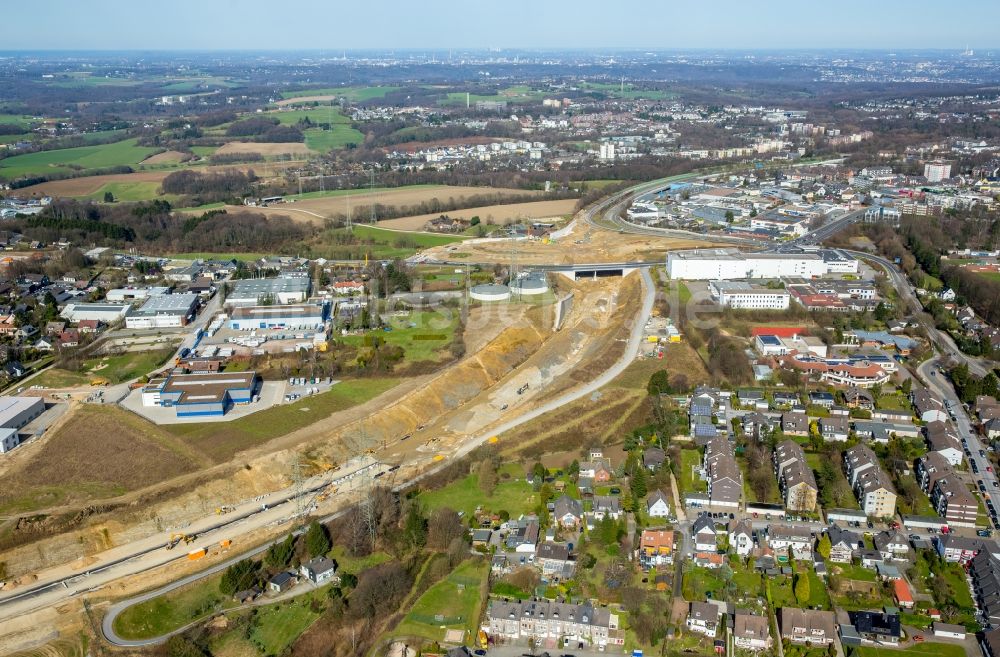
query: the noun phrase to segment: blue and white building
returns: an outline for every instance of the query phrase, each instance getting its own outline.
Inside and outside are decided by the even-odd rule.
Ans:
[[[174,407],[177,418],[223,416],[234,405],[249,404],[254,398],[259,386],[259,379],[254,371],[225,373],[218,372],[185,374],[173,373],[150,380],[148,384],[142,388],[142,406]]]

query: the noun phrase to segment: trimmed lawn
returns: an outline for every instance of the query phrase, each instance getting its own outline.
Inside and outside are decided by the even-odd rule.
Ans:
[[[336,544],[327,555],[337,563],[338,567],[338,573],[341,571],[357,575],[363,571],[385,562],[392,560],[391,556],[384,552],[375,552],[363,557],[354,557],[349,555],[344,547]]]
[[[416,602],[392,634],[399,636],[416,636],[438,641],[443,640],[446,629],[466,629],[468,639],[478,627],[481,591],[487,586],[486,578],[489,572],[489,564],[485,559],[473,558],[462,563],[447,577],[428,589]]]
[[[264,655],[279,655],[313,623],[320,615],[312,606],[313,600],[323,601],[327,589],[323,588],[319,590],[278,603],[259,608],[249,639],[264,649]]]
[[[219,573],[126,609],[115,619],[114,628],[117,633],[124,638],[132,640],[156,637],[185,625],[219,609],[235,607],[237,603],[219,592],[219,583],[223,574]]]
[[[309,397],[292,404],[283,404],[230,422],[218,423],[164,425],[163,429],[183,440],[217,462],[224,461],[237,452],[317,422],[336,412],[367,402],[397,385],[400,380],[393,378],[371,378],[344,381],[334,386],[330,391]]]
[[[839,575],[846,579],[869,582],[876,582],[876,572],[859,565],[849,564],[827,563],[827,567],[830,572],[835,572],[834,569],[840,570]]]
[[[357,347],[362,347],[367,336],[376,336],[389,345],[402,347],[406,362],[441,360],[441,351],[448,348],[454,339],[458,323],[458,310],[443,309],[439,311],[415,311],[400,317],[391,316],[387,318],[391,331],[375,330],[363,335],[351,335],[338,339],[345,343]]]
[[[478,506],[482,505],[484,509],[497,513],[505,509],[512,519],[520,515],[531,511],[538,505],[538,495],[523,478],[523,472],[520,480],[500,480],[491,497],[487,497],[480,489],[478,483],[478,475],[474,473],[443,488],[430,491],[423,491],[417,496],[422,505],[428,510],[445,507],[464,512],[466,517],[470,517]]]
[[[680,474],[679,485],[682,493],[687,492],[707,492],[707,483],[692,471],[695,468],[700,467],[702,458],[698,449],[687,449],[681,448],[681,455]]]
[[[908,411],[912,408],[910,404],[902,394],[891,394],[889,395],[884,395],[878,398],[876,404],[878,409]]]
[[[48,173],[65,173],[76,171],[127,165],[137,165],[159,149],[137,146],[135,138],[108,144],[53,150],[14,156],[0,161],[0,177],[13,179],[24,176],[41,175]]]
[[[849,654],[853,657],[892,657],[902,655],[908,657],[923,657],[927,656],[942,657],[964,657],[966,653],[961,643],[931,643],[915,644],[907,649],[893,648],[880,648],[872,646],[862,646],[851,649]]]
[[[689,601],[704,601],[710,592],[715,599],[722,599],[724,582],[719,571],[695,566],[683,575],[682,592],[685,599]]]

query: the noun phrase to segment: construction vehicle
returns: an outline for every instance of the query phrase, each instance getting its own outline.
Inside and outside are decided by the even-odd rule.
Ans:
[[[90,381],[89,386],[106,386],[110,385],[110,381],[108,379],[101,377],[96,377]]]
[[[438,462],[442,461],[446,458],[445,457],[444,455],[438,454],[433,457],[433,461]]]
[[[488,649],[488,637],[485,631],[479,629],[478,636],[478,640],[480,648],[484,650]]]
[[[488,439],[488,443],[491,444],[497,444],[499,440],[498,436],[493,436]]]
[[[186,544],[189,544],[195,540],[196,536],[184,534],[185,533],[173,533],[170,538],[166,546],[166,549],[171,550],[182,541]]]
[[[221,515],[234,511],[236,507],[229,505],[223,505],[223,506],[216,508],[216,514]]]
[[[220,548],[225,549],[229,548],[230,547],[232,543],[231,539],[224,539],[219,542],[219,544]]]
[[[203,558],[207,553],[207,548],[202,548],[195,550],[188,552],[188,560],[197,560]]]

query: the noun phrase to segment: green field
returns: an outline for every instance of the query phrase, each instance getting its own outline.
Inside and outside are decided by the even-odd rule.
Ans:
[[[163,595],[127,608],[115,619],[114,629],[121,637],[132,640],[156,637],[184,626],[219,609],[235,607],[236,603],[219,592],[219,584],[222,575],[219,573],[197,581]]]
[[[964,657],[966,653],[961,643],[936,643],[915,644],[906,649],[896,648],[880,648],[872,646],[862,646],[851,648],[848,654],[852,657],[925,657],[929,656],[940,657]]]
[[[191,445],[217,462],[224,461],[237,452],[286,434],[324,419],[336,412],[364,403],[397,385],[400,380],[391,378],[371,378],[345,381],[334,386],[330,391],[301,399],[295,403],[279,405],[230,422],[164,425],[163,429]]]
[[[443,488],[421,492],[418,497],[422,505],[429,510],[445,507],[464,512],[467,517],[471,516],[477,507],[481,505],[489,511],[497,513],[505,509],[513,519],[521,514],[531,512],[538,503],[538,496],[524,479],[523,469],[516,465],[512,464],[501,469],[520,481],[501,479],[491,497],[486,497],[478,486],[478,475],[474,473]]]
[[[332,87],[282,92],[283,99],[303,98],[301,97],[334,95],[339,97],[343,97],[351,101],[360,102],[383,97],[387,94],[397,91],[402,87],[388,86],[376,86],[372,87]]]
[[[0,114],[0,124],[14,124],[19,125],[25,128],[29,128],[31,124],[37,122],[34,118],[28,115],[6,114]]]
[[[193,153],[201,157],[209,157],[217,151],[219,147],[215,146],[192,146],[190,149]]]
[[[340,244],[336,239],[323,239],[322,235],[314,245],[312,257],[325,257],[333,259],[355,258],[362,259],[366,255],[372,259],[386,260],[409,257],[419,250],[434,246],[456,243],[468,238],[463,236],[443,235],[389,230],[368,225],[354,225],[353,234],[360,242],[353,244]],[[347,232],[345,228],[331,230],[325,234],[331,237]]]
[[[466,92],[449,92],[438,104],[447,106],[465,105],[467,99],[473,106],[477,101],[492,102],[505,101],[509,103],[539,102],[546,95],[542,92],[532,90],[526,85],[515,85],[502,90],[492,95],[471,94],[467,96]]]
[[[977,272],[977,275],[992,281],[1000,281],[1000,272]]]
[[[0,144],[10,144],[15,143],[21,141],[30,141],[30,139],[33,135],[33,133],[23,133],[19,134],[0,135]]]
[[[330,105],[307,109],[285,110],[277,110],[264,113],[263,116],[277,119],[283,125],[293,125],[307,118],[314,124],[326,123],[333,124],[349,124],[352,120],[341,113],[340,109]]]
[[[320,603],[325,599],[325,588],[295,597],[288,601],[265,606],[259,608],[249,637],[253,643],[262,647],[265,655],[281,655],[319,616],[321,607],[312,605],[314,600]]]
[[[578,85],[583,91],[599,91],[615,98],[628,99],[664,100],[669,99],[676,98],[677,94],[670,92],[659,90],[636,90],[633,85],[628,84],[624,85],[624,91],[619,83],[609,83],[583,82]]]
[[[42,175],[48,173],[65,173],[117,166],[134,166],[160,149],[136,146],[136,139],[130,139],[109,144],[71,148],[18,155],[0,161],[0,177],[12,179],[24,176]]]
[[[441,351],[448,348],[454,338],[458,323],[458,310],[442,309],[441,311],[423,312],[415,311],[404,317],[387,317],[387,322],[392,331],[379,330],[372,331],[367,335],[376,335],[390,345],[402,347],[407,362],[428,361],[436,361],[441,359]],[[364,343],[365,335],[352,335],[340,339],[345,343],[360,348]]]
[[[369,194],[371,193],[400,192],[413,190],[430,189],[447,189],[448,185],[422,184],[416,185],[409,185],[398,187],[385,187],[363,188],[344,189],[317,191],[307,192],[300,194],[294,194],[285,196],[285,200],[302,200],[320,198],[338,197]]]
[[[80,372],[74,372],[53,367],[30,380],[30,384],[51,388],[61,388],[87,385],[96,378],[102,378],[113,384],[121,383],[147,374],[164,363],[175,351],[174,347],[165,348],[161,347],[144,351],[130,352],[118,355],[88,359],[84,361],[84,369]]]
[[[444,638],[445,629],[466,629],[468,638],[477,630],[479,614],[480,591],[487,586],[486,577],[489,572],[489,564],[485,559],[473,558],[462,563],[447,577],[428,589],[416,602],[392,634],[397,636],[418,637],[439,641]]]
[[[335,149],[340,149],[352,144],[356,145],[361,144],[364,139],[364,135],[349,125],[341,124],[335,124],[329,131],[318,128],[307,129],[304,133],[306,146],[311,150],[322,153],[328,152]]]

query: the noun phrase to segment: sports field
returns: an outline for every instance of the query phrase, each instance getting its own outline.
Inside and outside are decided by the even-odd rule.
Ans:
[[[153,154],[158,149],[137,146],[135,138],[109,144],[45,151],[15,156],[0,161],[0,176],[11,180],[24,176],[43,175],[47,173],[64,173],[117,166],[135,166]]]

